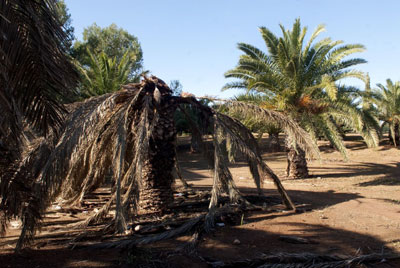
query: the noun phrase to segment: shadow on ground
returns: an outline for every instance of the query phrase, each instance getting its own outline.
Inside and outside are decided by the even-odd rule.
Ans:
[[[360,184],[360,186],[380,185],[398,185],[395,178],[400,178],[400,163],[396,162],[392,162],[388,164],[367,163],[359,163],[356,165],[348,165],[344,164],[340,167],[313,167],[309,169],[314,173],[313,177],[319,176],[322,178],[339,178],[344,177],[367,176],[380,175],[380,177],[376,180],[375,184]],[[329,170],[335,171],[329,174]],[[388,184],[388,183],[392,177],[392,182]],[[385,175],[382,179],[381,175]],[[398,179],[399,184],[400,183],[400,179]]]
[[[375,238],[318,225],[312,225],[304,223],[285,223],[283,224],[304,234],[304,238],[312,240],[314,244],[288,244],[280,240],[280,235],[287,235],[283,233],[275,233],[268,231],[268,227],[262,230],[252,230],[252,224],[259,223],[269,224],[269,220],[279,217],[286,217],[300,212],[290,212],[278,213],[279,209],[284,209],[276,192],[272,190],[266,190],[265,195],[270,197],[272,212],[261,211],[249,212],[247,223],[241,226],[227,226],[223,228],[217,228],[213,233],[206,235],[205,240],[200,242],[199,251],[202,256],[213,259],[234,260],[246,257],[255,257],[258,253],[289,252],[303,252],[308,251],[318,253],[333,253],[338,252],[352,254],[360,247],[369,246],[372,250],[381,249],[384,243]],[[27,249],[20,255],[15,255],[10,252],[0,255],[0,263],[5,264],[1,267],[117,267],[133,257],[127,253],[116,250],[99,250],[81,249],[73,250],[67,249],[70,241],[77,236],[77,232],[61,226],[69,222],[56,221],[60,227],[59,232],[38,236],[31,249]],[[357,194],[347,193],[338,193],[331,191],[324,192],[288,191],[296,204],[303,204],[304,211],[302,213],[315,209],[323,208],[361,197]],[[183,241],[172,239],[150,245],[145,248],[159,252],[161,244],[161,255],[168,256],[167,252],[173,252]],[[193,257],[175,257],[170,257],[169,262],[147,267],[189,267],[185,263]],[[255,188],[240,188],[244,194],[255,194]],[[198,258],[190,267],[206,267]],[[233,237],[241,241],[241,245],[232,245]],[[16,241],[14,240],[2,244],[3,248]],[[103,237],[99,237],[97,242],[101,242]],[[52,224],[44,224],[49,227]]]
[[[276,254],[281,252],[290,253],[299,253],[312,252],[318,254],[334,255],[335,254],[351,256],[363,254],[379,253],[383,251],[387,253],[390,252],[385,246],[384,242],[374,237],[344,230],[321,225],[302,223],[283,222],[282,224],[286,224],[291,232],[296,232],[296,236],[308,240],[307,244],[300,244],[290,243],[283,240],[281,236],[288,234],[254,229],[251,223],[238,227],[227,227],[215,233],[206,236],[205,242],[200,245],[199,250],[201,256],[214,261],[220,260],[227,261],[256,258],[263,254]],[[234,246],[233,241],[237,238],[241,243]],[[389,268],[394,266],[385,266]],[[384,267],[382,266],[373,266],[376,267]]]

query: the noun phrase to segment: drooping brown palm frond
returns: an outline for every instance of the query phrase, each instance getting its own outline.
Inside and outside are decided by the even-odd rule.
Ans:
[[[0,2],[0,27],[1,31],[0,38],[0,56],[2,60],[0,64],[1,75],[0,80],[1,87],[0,92],[0,112],[2,116],[0,120],[0,138],[17,145],[22,133],[24,119],[36,129],[43,133],[47,132],[49,127],[57,128],[62,124],[63,107],[58,102],[69,93],[77,79],[77,75],[65,52],[64,43],[67,37],[56,17],[56,12],[54,1],[48,0],[5,0]]]
[[[124,170],[118,174],[120,163],[117,158],[122,156],[117,154],[124,151],[123,147],[128,141],[121,136],[121,130],[119,126],[125,127],[126,112],[130,109],[129,105],[136,100],[141,91],[126,90],[110,95],[104,95],[100,97],[91,99],[79,105],[77,109],[70,114],[58,143],[50,144],[46,140],[30,154],[34,155],[22,163],[21,171],[31,166],[41,170],[35,176],[33,188],[37,201],[28,204],[22,215],[24,225],[18,247],[23,246],[24,239],[32,237],[39,222],[40,216],[54,199],[60,194],[66,195],[66,191],[72,196],[78,197],[92,185],[99,185],[111,166],[117,175],[125,174]],[[51,153],[46,157],[40,157],[43,153],[42,148],[51,148]],[[125,162],[123,154],[121,162]],[[99,212],[108,213],[104,209]],[[112,119],[115,124],[110,124]],[[37,213],[31,214],[32,210]],[[17,172],[16,176],[21,176]]]
[[[228,108],[233,110],[238,111],[243,114],[252,115],[260,120],[273,122],[282,129],[285,134],[289,137],[289,139],[296,143],[298,147],[305,151],[310,158],[315,158],[319,159],[320,155],[318,147],[313,140],[309,133],[299,126],[299,124],[289,117],[282,113],[272,110],[266,109],[254,104],[242,102],[234,101],[230,101],[225,103]]]
[[[37,170],[33,169],[18,170],[18,162],[23,157],[27,168],[32,161],[29,155],[33,148],[42,152],[41,157],[49,153],[49,146],[35,142],[31,143],[37,135],[41,136],[51,133],[51,137],[61,127],[65,111],[60,102],[73,88],[78,77],[73,68],[65,51],[64,43],[67,37],[56,17],[54,1],[48,0],[2,0],[0,4],[0,64],[0,156],[0,213],[0,233],[4,231],[7,219],[22,215],[24,208],[24,203],[34,199],[31,189]],[[22,148],[24,144],[29,148]]]
[[[22,247],[34,234],[40,223],[41,215],[58,196],[70,203],[78,204],[84,196],[102,185],[107,174],[112,174],[113,178],[112,198],[97,212],[78,225],[83,226],[99,222],[106,216],[111,209],[116,209],[114,219],[109,226],[121,233],[126,227],[126,221],[137,213],[162,213],[172,199],[172,173],[175,160],[176,133],[172,115],[179,105],[183,104],[192,106],[204,115],[206,128],[193,127],[198,129],[201,139],[206,137],[205,129],[212,130],[213,149],[208,148],[210,143],[202,140],[204,151],[214,172],[214,180],[208,214],[205,219],[205,226],[212,227],[220,195],[224,191],[229,195],[231,201],[249,205],[236,186],[228,167],[228,152],[240,152],[247,160],[256,185],[261,194],[261,183],[265,176],[273,179],[288,209],[294,209],[294,205],[281,184],[279,179],[261,158],[256,141],[251,132],[238,121],[216,111],[200,102],[193,97],[180,97],[172,96],[169,87],[161,80],[153,76],[144,78],[141,83],[127,85],[117,92],[89,99],[84,102],[69,106],[70,113],[60,132],[59,138],[55,135],[48,139],[39,141],[29,150],[13,177],[28,176],[30,182],[29,187],[35,190],[21,209],[23,228],[17,247]],[[277,112],[265,112],[265,116],[272,120],[281,121],[290,120]],[[281,123],[298,135],[305,135],[293,121]],[[181,227],[182,231],[186,231],[192,227]],[[302,138],[307,145],[308,135]]]

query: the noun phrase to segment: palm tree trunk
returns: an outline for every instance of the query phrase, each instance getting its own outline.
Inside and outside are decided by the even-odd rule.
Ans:
[[[174,113],[175,106],[166,103],[159,111],[160,118],[158,120],[153,132],[153,138],[150,139],[149,155],[142,169],[142,176],[140,188],[138,211],[141,214],[159,213],[160,214],[164,213],[168,209],[168,205],[173,201],[173,197],[172,184],[174,179],[173,174],[173,170],[176,156],[175,147],[176,132],[173,119],[170,115]]]
[[[394,139],[392,133],[392,132],[393,131],[389,130],[389,141],[391,145],[394,145],[399,146],[400,142],[400,136],[399,125],[400,124],[396,123],[394,125]]]
[[[305,153],[302,149],[298,148],[297,147],[297,152],[293,146],[288,147],[287,160],[287,177],[291,179],[300,179],[309,177],[309,175],[307,163],[305,155]]]
[[[277,152],[281,151],[281,146],[279,142],[279,133],[269,133],[268,142],[268,152]]]

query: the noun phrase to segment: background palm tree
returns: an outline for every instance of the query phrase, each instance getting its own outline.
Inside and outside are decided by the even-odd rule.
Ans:
[[[400,143],[399,127],[400,121],[400,82],[393,83],[390,79],[386,79],[386,86],[381,84],[377,84],[377,89],[373,90],[373,102],[376,104],[378,112],[378,116],[381,121],[383,121],[382,126],[382,130],[386,125],[389,130],[389,135],[391,143],[395,145],[395,146]]]
[[[103,52],[110,58],[112,59],[116,58],[117,63],[121,61],[122,57],[129,57],[128,61],[130,62],[129,81],[138,83],[140,74],[143,72],[143,54],[138,38],[114,24],[108,25],[108,27],[101,28],[95,23],[83,29],[83,41],[78,40],[75,42],[71,51],[72,56],[83,65],[89,65],[91,61],[91,57],[88,53],[89,50],[93,55],[98,55]]]
[[[4,232],[8,220],[13,217],[19,217],[26,212],[26,202],[32,198],[32,185],[33,179],[30,175],[31,170],[27,170],[24,174],[15,175],[19,160],[25,155],[24,145],[30,145],[31,140],[38,136],[43,137],[50,134],[56,136],[58,130],[63,123],[65,109],[59,102],[67,97],[75,86],[78,77],[65,50],[67,46],[68,37],[61,26],[61,22],[57,18],[57,8],[54,1],[48,0],[2,0],[0,4],[0,72],[0,164],[0,208],[1,212],[0,221],[0,233]]]
[[[104,52],[96,53],[98,54],[92,53],[88,48],[87,53],[89,55],[87,64],[81,65],[77,60],[75,63],[81,75],[81,83],[78,89],[80,96],[85,98],[93,96],[96,96],[116,91],[120,89],[120,86],[129,82],[129,75],[134,62],[130,61],[128,50],[120,59],[115,56],[111,58]]]
[[[305,40],[307,28],[301,28],[300,19],[296,19],[291,30],[286,30],[281,24],[282,37],[278,37],[265,27],[259,28],[268,50],[267,53],[249,44],[239,42],[238,47],[244,54],[240,56],[238,65],[224,74],[226,78],[235,78],[240,80],[225,84],[224,89],[235,88],[241,88],[253,93],[262,95],[272,99],[273,109],[285,113],[296,121],[314,137],[321,133],[346,157],[346,151],[338,128],[339,124],[345,124],[356,130],[362,130],[365,124],[363,115],[352,98],[359,90],[336,83],[345,78],[356,78],[364,80],[365,76],[360,72],[348,68],[365,62],[365,60],[357,58],[343,59],[347,56],[364,50],[363,46],[359,44],[343,45],[343,41],[332,41],[329,37],[316,42],[316,38],[325,30],[323,25],[318,26],[306,43]],[[288,166],[287,175],[291,178],[301,178],[308,177],[308,170],[304,152],[296,146],[296,141],[289,138],[285,141],[288,149]],[[365,135],[361,133],[371,144],[377,144],[377,135],[371,134]]]

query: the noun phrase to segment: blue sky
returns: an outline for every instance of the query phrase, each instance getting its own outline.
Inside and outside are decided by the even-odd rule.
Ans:
[[[144,55],[144,67],[167,82],[177,79],[182,83],[184,90],[199,96],[208,95],[223,97],[229,97],[239,92],[233,90],[221,92],[222,86],[228,81],[222,74],[236,65],[240,53],[236,46],[237,42],[246,42],[266,50],[258,30],[258,26],[264,26],[280,35],[279,23],[283,24],[286,28],[291,28],[295,18],[301,17],[302,26],[307,26],[309,34],[320,24],[325,24],[327,30],[321,37],[330,37],[335,40],[342,40],[346,43],[360,43],[366,46],[367,51],[353,56],[365,58],[369,62],[357,68],[370,73],[372,86],[378,83],[384,83],[388,77],[395,81],[400,80],[400,20],[398,16],[400,9],[400,0],[329,0],[241,0],[140,0],[65,0],[72,17],[76,37],[81,40],[83,29],[95,22],[102,27],[115,23],[137,37],[141,44]],[[356,85],[363,85],[356,81],[346,81]]]

